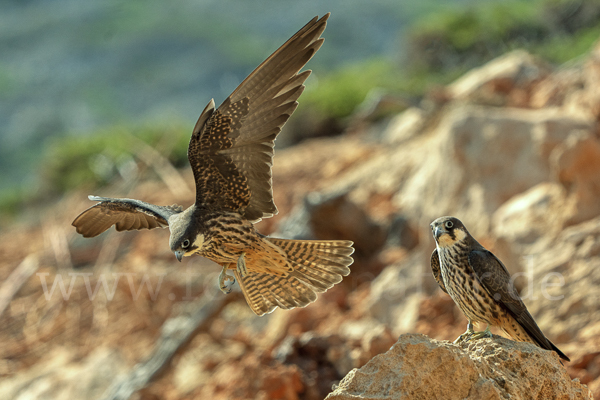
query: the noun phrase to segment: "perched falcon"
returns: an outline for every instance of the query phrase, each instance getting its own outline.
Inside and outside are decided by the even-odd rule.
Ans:
[[[502,262],[475,240],[469,233],[461,221],[453,217],[440,217],[430,224],[436,243],[436,247],[431,256],[431,266],[434,277],[443,291],[449,294],[469,321],[467,329],[456,341],[468,340],[492,336],[488,326],[497,326],[517,341],[533,343],[544,349],[555,351],[563,360],[570,361],[542,332],[520,298],[511,281],[511,277]],[[472,323],[483,323],[487,325],[485,331],[475,333]]]
[[[303,241],[269,238],[257,232],[253,224],[278,212],[273,200],[271,170],[275,138],[298,105],[297,100],[304,89],[304,83],[312,71],[299,72],[323,44],[321,36],[326,27],[329,13],[320,19],[316,16],[253,71],[217,109],[212,99],[200,116],[193,130],[188,150],[188,156],[194,175],[196,187],[196,203],[185,210],[179,206],[159,206],[132,199],[116,199],[90,196],[97,204],[86,210],[73,221],[78,233],[86,237],[96,236],[115,225],[117,231],[147,229],[168,226],[170,230],[170,247],[179,261],[185,256],[197,254],[212,260],[223,267],[218,282],[222,291],[228,294],[235,279],[225,272],[231,268],[251,309],[258,315],[271,312],[277,307],[288,309],[305,306],[317,299],[317,293],[326,291],[348,274],[353,260],[350,256],[354,250],[350,241]]]

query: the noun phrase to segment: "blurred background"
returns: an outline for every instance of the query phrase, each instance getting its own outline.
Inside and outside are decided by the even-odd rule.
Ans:
[[[438,339],[453,340],[466,329],[466,320],[432,279],[428,260],[434,245],[428,226],[433,219],[448,214],[461,218],[474,236],[504,260],[540,328],[573,360],[567,369],[600,396],[600,137],[597,124],[600,113],[600,0],[475,1],[313,0],[299,2],[267,0],[249,2],[196,0],[83,2],[72,0],[30,0],[0,2],[0,393],[3,398],[191,398],[322,399],[347,372],[389,348],[401,333],[422,333]],[[313,71],[297,110],[277,140],[274,168],[274,195],[280,214],[257,225],[261,233],[290,238],[350,239],[357,245],[352,273],[308,308],[255,317],[237,290],[225,297],[217,288],[218,266],[197,256],[178,264],[168,248],[168,232],[163,230],[123,233],[110,231],[93,240],[80,238],[69,223],[90,204],[87,194],[137,198],[158,204],[192,204],[195,195],[186,153],[190,132],[199,114],[212,97],[218,105],[262,61],[310,19],[331,12],[323,46],[307,66]]]

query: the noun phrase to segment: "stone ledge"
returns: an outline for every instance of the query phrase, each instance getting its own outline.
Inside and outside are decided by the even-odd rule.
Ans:
[[[342,400],[359,399],[363,400],[388,399],[522,399],[593,399],[589,389],[577,379],[571,380],[556,354],[539,348],[533,344],[515,342],[498,336],[457,345],[447,341],[438,341],[421,334],[407,334],[401,336],[390,350],[373,358],[361,368],[349,372],[326,400]]]

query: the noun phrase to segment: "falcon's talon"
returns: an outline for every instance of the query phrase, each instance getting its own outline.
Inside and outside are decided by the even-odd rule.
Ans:
[[[474,328],[474,327],[471,321],[469,321],[467,328],[467,330],[456,339],[453,343],[456,344],[460,343],[464,341],[468,341],[471,340],[472,335],[475,333]]]
[[[476,340],[484,338],[490,338],[493,336],[490,330],[488,325],[484,331],[479,331],[477,332],[473,331],[470,336],[466,339],[467,341]]]
[[[246,276],[248,272],[245,260],[245,252],[242,252],[237,261],[237,271],[242,278]]]
[[[235,279],[234,277],[227,274],[226,272],[230,264],[226,264],[223,268],[219,276],[219,288],[224,294],[228,294],[231,292],[232,288],[235,283]],[[226,281],[231,281],[231,284],[227,284]]]

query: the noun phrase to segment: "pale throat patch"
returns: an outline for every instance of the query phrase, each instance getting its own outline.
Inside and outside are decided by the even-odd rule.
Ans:
[[[459,229],[457,229],[453,232],[455,232],[455,239],[452,239],[450,235],[448,234],[443,234],[438,240],[438,245],[441,247],[448,247],[453,245],[457,242],[462,240],[466,237],[466,233]]]

